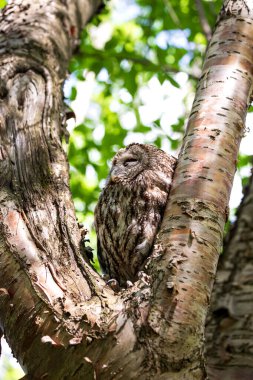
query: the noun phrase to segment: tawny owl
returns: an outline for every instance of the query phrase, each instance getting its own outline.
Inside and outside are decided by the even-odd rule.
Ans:
[[[120,149],[113,159],[111,169],[95,210],[95,228],[97,233],[98,247],[98,258],[103,272],[116,280],[122,285],[128,280],[134,281],[138,272],[151,251],[163,214],[171,184],[176,159],[154,146],[143,144],[134,143],[129,145],[124,149]]]

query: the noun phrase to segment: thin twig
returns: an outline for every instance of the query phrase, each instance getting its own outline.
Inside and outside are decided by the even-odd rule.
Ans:
[[[197,11],[198,12],[201,25],[202,28],[208,42],[209,42],[212,36],[212,31],[205,14],[205,11],[203,7],[202,0],[195,0],[195,3]]]
[[[176,25],[177,25],[179,29],[183,29],[181,27],[180,21],[173,7],[170,2],[171,1],[165,0],[163,0],[164,4],[167,9],[168,13],[175,24]]]
[[[185,70],[181,70],[166,64],[160,65],[155,63],[151,61],[145,57],[134,55],[122,53],[114,53],[113,57],[119,61],[126,60],[130,61],[134,63],[138,63],[144,67],[146,67],[147,71],[158,72],[162,72],[166,74],[173,73],[185,72],[191,79],[198,80],[199,78],[200,77],[193,72]],[[92,52],[85,51],[79,54],[79,57],[83,58],[92,57],[96,58],[99,60],[106,60],[108,57],[104,51],[101,51],[97,50]]]

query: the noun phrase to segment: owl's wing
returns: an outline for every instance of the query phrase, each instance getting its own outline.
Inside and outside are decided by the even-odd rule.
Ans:
[[[106,267],[107,267],[105,262],[106,258],[103,254],[103,253],[100,242],[99,237],[97,240],[97,255],[100,266],[103,273],[103,274],[107,274],[106,271]]]

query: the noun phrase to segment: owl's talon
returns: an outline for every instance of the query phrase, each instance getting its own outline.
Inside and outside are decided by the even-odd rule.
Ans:
[[[110,279],[110,280],[106,282],[106,286],[107,285],[113,290],[116,292],[119,292],[120,291],[120,287],[118,281],[115,279]]]
[[[110,276],[107,274],[102,274],[101,276],[103,280],[107,283],[110,279]]]
[[[137,275],[139,280],[146,285],[149,285],[150,283],[150,276],[145,273],[146,272],[140,271]]]
[[[126,287],[129,288],[133,286],[133,283],[132,282],[128,280],[127,282],[126,280]]]

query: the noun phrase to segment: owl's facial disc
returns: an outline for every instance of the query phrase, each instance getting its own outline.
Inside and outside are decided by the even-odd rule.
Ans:
[[[138,157],[132,154],[126,153],[124,154],[116,160],[111,170],[110,177],[113,182],[116,182],[125,178],[131,179],[131,174],[134,172],[132,172],[139,163]]]

